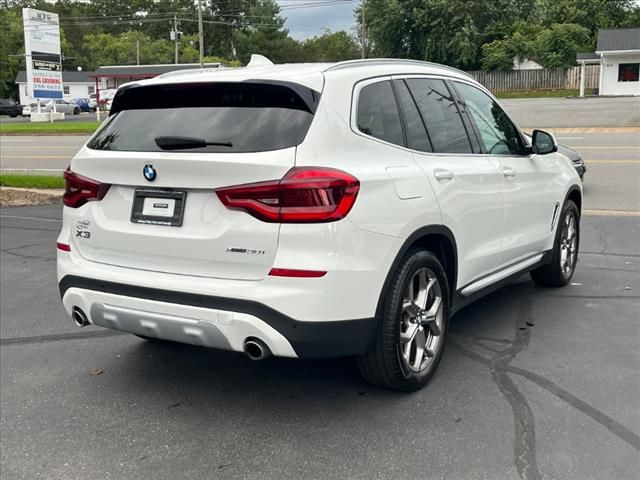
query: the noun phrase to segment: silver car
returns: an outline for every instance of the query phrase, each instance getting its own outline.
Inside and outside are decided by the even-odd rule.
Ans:
[[[64,100],[61,99],[51,100],[46,103],[42,103],[40,106],[40,113],[48,113],[52,111],[54,103],[55,101],[55,111],[61,113],[77,115],[80,114],[80,108],[77,104],[68,102]],[[33,112],[37,112],[38,108],[37,103],[32,103],[29,107],[24,106],[23,111],[23,115],[29,115]]]

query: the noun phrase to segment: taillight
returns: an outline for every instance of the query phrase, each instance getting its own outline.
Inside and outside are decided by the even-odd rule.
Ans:
[[[66,186],[63,198],[64,205],[73,208],[77,208],[83,205],[89,201],[102,200],[110,188],[110,184],[105,184],[77,174],[68,169],[64,173],[64,177]]]
[[[312,223],[337,221],[345,217],[354,205],[359,189],[359,181],[351,175],[341,170],[319,167],[297,167],[290,170],[281,180],[277,180],[222,188],[216,190],[217,195],[226,207],[242,210],[263,221],[277,223]]]

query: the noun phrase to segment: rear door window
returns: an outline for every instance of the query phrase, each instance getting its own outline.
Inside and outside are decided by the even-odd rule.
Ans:
[[[302,143],[311,124],[320,96],[317,92],[299,85],[289,84],[230,82],[134,86],[118,93],[114,99],[109,120],[90,140],[87,145],[90,149],[120,151],[160,151],[164,150],[198,152],[256,152],[277,150],[292,147]]]
[[[431,145],[423,121],[412,96],[408,89],[404,80],[398,80],[394,82],[398,96],[398,100],[404,119],[407,137],[408,147],[419,151],[428,152],[432,151]]]
[[[407,83],[423,118],[433,147],[433,151],[437,153],[473,153],[472,147],[454,98],[442,79],[410,78]]]
[[[390,81],[381,81],[366,86],[362,88],[359,94],[357,108],[357,127],[363,133],[388,142],[394,144],[404,146],[404,140],[401,121],[393,89]]]

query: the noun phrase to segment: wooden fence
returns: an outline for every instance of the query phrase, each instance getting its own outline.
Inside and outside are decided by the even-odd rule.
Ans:
[[[580,66],[570,68],[559,68],[501,71],[473,71],[467,72],[492,92],[498,92],[532,90],[544,90],[579,89],[580,79]],[[598,87],[600,65],[587,65],[585,69],[585,92]]]

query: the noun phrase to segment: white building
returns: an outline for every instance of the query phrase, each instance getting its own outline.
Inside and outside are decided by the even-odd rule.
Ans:
[[[71,71],[63,71],[63,89],[64,99],[68,101],[79,98],[89,98],[90,95],[96,93],[96,79],[90,76],[95,72]],[[16,78],[16,82],[19,88],[19,103],[23,105],[28,105],[36,101],[31,95],[31,91],[30,87],[27,83],[26,71],[20,71]],[[100,84],[100,88],[106,88],[106,87]]]
[[[582,74],[581,78],[583,81],[585,64],[600,63],[599,95],[640,95],[640,28],[629,28],[625,29],[613,29],[599,30],[596,53],[578,53],[577,60],[581,67]],[[583,86],[581,82],[581,97],[583,94]]]
[[[536,62],[528,58],[524,58],[514,57],[513,62],[513,70],[521,70],[542,69],[543,66]]]

